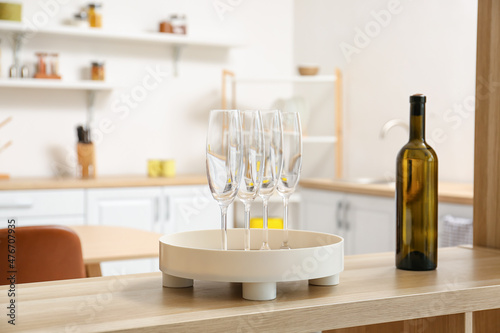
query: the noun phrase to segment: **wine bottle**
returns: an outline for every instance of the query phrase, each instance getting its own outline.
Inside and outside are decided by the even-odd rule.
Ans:
[[[419,94],[410,96],[410,113],[409,142],[398,152],[396,170],[396,213],[397,231],[396,264],[397,268],[408,270],[434,270],[437,266],[437,232],[438,162],[437,153],[425,142],[425,110],[426,96]]]

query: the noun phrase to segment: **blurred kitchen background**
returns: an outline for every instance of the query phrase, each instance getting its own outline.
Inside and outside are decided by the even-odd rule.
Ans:
[[[147,177],[147,160],[173,158],[177,175],[205,175],[205,139],[209,109],[221,108],[223,70],[230,70],[238,78],[264,78],[262,82],[237,85],[237,108],[269,108],[281,104],[301,112],[305,134],[328,139],[304,142],[303,185],[296,194],[292,209],[292,227],[343,234],[352,243],[368,244],[360,248],[346,243],[346,253],[392,250],[395,236],[394,203],[391,197],[396,154],[407,141],[408,96],[415,93],[427,94],[427,139],[440,156],[439,180],[452,186],[440,210],[440,216],[452,215],[450,221],[472,217],[472,200],[477,1],[432,1],[380,0],[370,1],[312,0],[236,1],[222,0],[192,1],[170,0],[103,0],[95,7],[102,19],[102,28],[75,27],[75,14],[88,11],[89,1],[43,0],[39,1],[8,1],[22,4],[22,29],[12,21],[0,20],[1,77],[0,84],[0,121],[11,117],[11,121],[0,129],[0,145],[13,142],[0,153],[0,173],[10,175],[0,186],[6,198],[15,192],[8,184],[17,179],[77,178],[76,127],[90,122],[98,178],[128,175]],[[20,29],[27,33],[19,48],[19,66],[26,66],[31,77],[39,70],[36,53],[58,54],[61,88],[18,86],[8,75],[14,61],[15,35]],[[304,83],[293,79],[267,83],[265,78],[295,77],[298,65],[313,64],[319,67],[318,78],[342,73],[341,103],[335,99],[335,81]],[[78,213],[77,223],[105,224],[92,206],[92,191],[97,191],[96,198],[120,198],[115,185],[114,194],[104,193],[105,189],[83,189],[84,206]],[[186,35],[177,35],[167,42],[156,39],[161,21],[186,27]],[[98,62],[105,70],[104,85],[96,89],[79,84],[91,78],[91,62]],[[337,145],[330,139],[340,126],[343,136],[341,160],[343,182],[335,180],[338,162]],[[217,203],[206,195],[214,222],[209,227],[219,227]],[[182,190],[182,181],[177,186],[185,199],[178,201],[188,205],[193,194]],[[164,233],[179,228],[157,228],[153,222],[143,228]],[[281,216],[282,208],[277,198],[271,211],[274,216]],[[206,227],[198,209],[196,227]],[[335,122],[339,104],[342,111],[342,124]],[[122,221],[116,225],[138,226],[136,221]],[[5,208],[1,215],[22,214]],[[125,183],[122,191],[139,192]],[[377,183],[359,190],[360,182]],[[118,208],[121,220],[131,215]],[[376,236],[384,246],[369,244]],[[192,211],[185,207],[179,210],[188,216]],[[232,95],[231,84],[227,84],[228,100]],[[256,204],[253,216],[258,216],[261,208]],[[58,214],[50,212],[45,221]],[[206,190],[207,186],[201,183],[198,188]],[[236,216],[243,211],[240,203]],[[485,86],[485,93],[495,88]]]

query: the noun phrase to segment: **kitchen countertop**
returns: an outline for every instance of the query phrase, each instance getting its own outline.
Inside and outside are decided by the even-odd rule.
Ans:
[[[394,266],[394,253],[389,253],[349,256],[345,257],[345,271],[340,274],[340,284],[336,286],[309,286],[306,281],[278,283],[278,298],[273,301],[248,301],[241,298],[241,284],[199,281],[195,281],[194,288],[162,288],[161,273],[154,273],[24,284],[15,286],[21,291],[16,299],[18,315],[15,326],[7,326],[7,319],[0,321],[0,331],[7,329],[12,332],[183,332],[308,332],[445,315],[469,313],[475,311],[500,308],[500,250],[481,248],[457,247],[440,249],[438,270],[423,272],[397,270]],[[0,307],[5,309],[9,301],[7,294],[8,286],[0,286]]]
[[[92,179],[66,178],[17,178],[6,180],[0,180],[0,190],[27,190],[50,189],[103,188],[138,187],[161,186],[207,185],[207,179],[205,175],[181,175],[171,178],[153,178],[135,175],[131,176],[125,176],[105,176]],[[300,182],[300,187],[358,194],[388,197],[394,197],[394,185],[387,184],[361,184],[353,182],[341,181],[337,181],[329,179],[302,179]],[[440,182],[438,190],[439,192],[439,202],[473,205],[473,184],[467,184]]]
[[[393,198],[395,191],[394,184],[387,183],[381,184],[362,184],[345,181],[337,181],[329,179],[302,179],[300,182],[300,186],[304,188],[308,188],[325,190],[357,194],[377,196],[388,197]],[[473,184],[459,183],[439,182],[438,189],[438,202],[472,205],[473,203]]]
[[[93,179],[65,178],[15,178],[7,180],[0,180],[0,190],[25,190],[48,189],[62,189],[85,188],[105,188],[128,187],[168,186],[185,185],[202,185],[207,184],[207,179],[205,175],[180,175],[170,178],[152,178],[145,176],[135,176],[104,176]]]

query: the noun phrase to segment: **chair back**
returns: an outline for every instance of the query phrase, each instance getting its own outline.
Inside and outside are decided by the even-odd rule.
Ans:
[[[81,244],[78,236],[72,229],[62,226],[51,225],[47,226],[35,226],[17,227],[9,233],[9,229],[0,229],[0,285],[10,284],[8,278],[15,271],[16,283],[24,283],[79,278],[86,277],[85,267],[83,260]]]

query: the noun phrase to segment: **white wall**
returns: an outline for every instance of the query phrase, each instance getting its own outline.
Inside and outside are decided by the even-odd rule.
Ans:
[[[150,93],[124,116],[123,94],[130,95],[148,74],[148,68],[171,72],[172,49],[167,46],[142,43],[90,40],[58,37],[36,36],[28,41],[22,51],[22,62],[35,65],[35,51],[60,52],[60,68],[64,80],[79,80],[92,59],[105,59],[107,80],[121,86],[110,93],[98,94],[95,124],[99,125],[104,118],[111,124],[104,127],[107,133],[96,138],[98,171],[99,175],[116,174],[145,174],[147,158],[176,158],[179,173],[205,173],[204,148],[208,110],[220,107],[221,69],[228,68],[239,74],[288,73],[292,67],[292,44],[293,2],[286,0],[267,1],[259,0],[237,2],[224,0],[171,1],[153,0],[104,0],[104,29],[128,31],[156,30],[159,21],[174,12],[187,13],[189,34],[201,37],[205,36],[232,39],[242,43],[244,47],[228,51],[216,48],[189,47],[183,50],[179,77],[175,78],[170,74]],[[0,144],[13,139],[13,145],[0,155],[0,172],[10,173],[12,177],[51,176],[61,171],[57,164],[73,175],[75,171],[76,126],[86,121],[86,96],[83,92],[0,88],[0,120],[12,115],[14,121],[0,130]],[[45,26],[57,25],[88,1],[53,0],[25,1],[23,11],[24,20],[32,20],[42,9],[40,4],[48,4],[49,12],[54,12]],[[290,87],[282,87],[273,91],[246,90],[241,97],[242,104],[254,103],[263,105],[274,99],[276,93],[290,94]],[[8,67],[12,64],[11,47],[8,42],[8,34],[0,33],[2,53],[2,79],[6,79]],[[220,17],[214,6],[221,3],[232,3],[236,6]]]
[[[386,121],[396,118],[408,121],[409,115],[408,95],[419,93],[427,94],[427,138],[437,152],[440,163],[440,181],[473,182],[474,113],[477,1],[463,0],[422,1],[360,0],[295,0],[294,63],[313,62],[320,63],[322,74],[334,74],[334,67],[340,67],[344,73],[345,123],[345,173],[347,177],[381,177],[394,174],[396,153],[407,142],[407,134],[402,128],[394,128],[383,141],[379,137],[380,129]],[[314,90],[315,98],[310,103],[312,110],[310,131],[318,133],[333,129],[331,90],[319,88]],[[306,146],[304,176],[333,176],[332,149],[324,146],[314,146],[313,151]],[[388,12],[392,9],[392,14],[379,24],[372,13]],[[346,57],[340,47],[348,48],[347,44],[357,49]],[[363,40],[358,29],[368,32],[368,37]],[[302,93],[303,89],[296,87],[296,93]],[[323,157],[325,152],[331,157]]]

